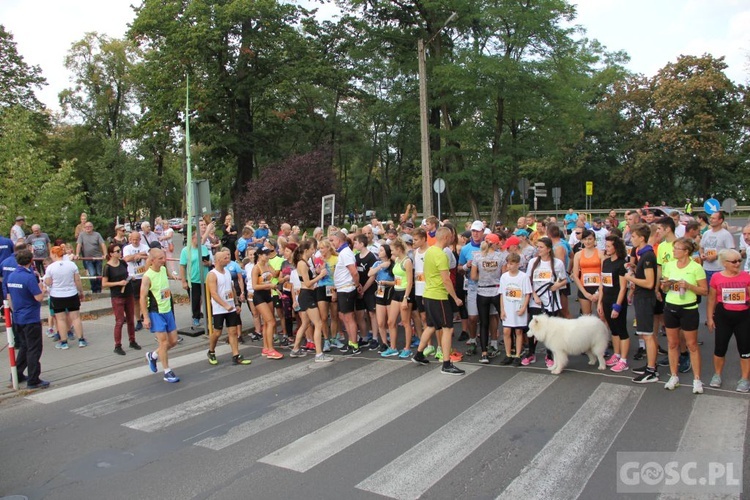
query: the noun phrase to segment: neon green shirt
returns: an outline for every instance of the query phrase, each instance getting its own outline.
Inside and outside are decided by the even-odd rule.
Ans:
[[[166,268],[162,267],[159,272],[155,272],[150,268],[144,273],[144,277],[148,277],[150,281],[149,285],[148,302],[148,308],[149,312],[166,313],[172,311],[171,302],[171,294],[169,282],[167,276]]]
[[[429,247],[424,256],[424,265],[425,287],[423,297],[435,300],[448,300],[448,293],[443,283],[441,272],[450,270],[448,257],[443,250],[434,245]]]
[[[696,285],[701,280],[706,280],[706,273],[702,266],[691,259],[686,267],[682,268],[678,268],[676,259],[666,263],[662,269],[662,277],[666,279],[677,281],[685,280],[689,284]],[[696,303],[697,299],[697,295],[691,290],[685,290],[683,296],[680,296],[679,289],[676,282],[669,290],[665,298],[665,302],[674,305],[679,305],[694,304],[694,307],[688,307],[688,309],[694,309],[698,307]]]
[[[658,246],[656,256],[657,258],[657,264],[662,266],[668,262],[672,261],[674,259],[673,250],[673,242],[662,241]]]

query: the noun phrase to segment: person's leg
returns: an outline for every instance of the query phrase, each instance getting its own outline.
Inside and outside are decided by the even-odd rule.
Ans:
[[[202,297],[202,288],[200,283],[190,283],[190,292],[192,317],[195,323],[199,322],[202,317],[202,303],[201,305]]]
[[[125,298],[124,303],[124,312],[128,335],[129,340],[131,344],[136,344],[135,331],[135,300],[132,295]]]
[[[227,329],[228,340],[231,350],[233,357],[239,355],[238,326],[228,326]]]
[[[698,333],[696,329],[691,331],[684,331],[685,338],[691,361],[692,370],[695,380],[700,380],[701,374],[701,363],[699,347],[697,341],[697,337]]]
[[[70,311],[68,314],[75,333],[79,340],[84,340],[84,336],[82,322],[79,311]]]
[[[26,339],[30,325],[13,325],[13,329],[15,342],[16,356],[15,362],[19,380],[22,380],[24,376],[24,371],[26,371],[28,366],[28,351],[29,345]],[[31,371],[29,368],[29,375],[28,379],[31,380]]]
[[[101,279],[103,268],[103,260],[94,260],[94,270],[96,278],[92,282],[92,293],[101,293],[102,289],[102,277]]]
[[[28,384],[34,385],[40,383],[41,369],[41,365],[40,361],[43,349],[42,336],[42,327],[41,322],[28,325],[24,325],[25,327],[24,341],[26,345],[27,381]]]
[[[313,334],[313,339],[315,346],[316,351],[316,355],[321,355],[323,352],[323,346],[322,331],[323,333],[322,323],[318,309],[315,307],[311,307],[306,311],[309,322],[312,324],[314,329]]]
[[[125,321],[125,301],[126,301],[125,297],[111,297],[111,302],[114,318],[115,319],[113,332],[115,347],[121,346],[122,342],[122,331]]]
[[[479,314],[480,336],[480,350],[483,356],[487,354],[487,350],[489,331],[489,313],[491,301],[491,297],[477,296],[477,306]]]
[[[95,266],[94,261],[90,260],[82,260],[83,266],[87,273],[88,279],[92,293],[94,290],[95,285],[94,281],[95,281],[93,277],[97,275]]]
[[[677,328],[666,328],[667,335],[668,351],[670,373],[673,376],[677,376],[678,372],[679,356],[679,327]],[[651,338],[653,338],[652,334]]]

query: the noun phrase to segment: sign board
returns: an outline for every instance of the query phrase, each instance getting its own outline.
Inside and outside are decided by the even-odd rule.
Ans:
[[[323,196],[321,206],[321,228],[325,228],[325,219],[326,215],[330,215],[330,225],[334,225],[335,201],[335,194],[330,194],[332,195]]]
[[[522,198],[525,198],[530,186],[530,183],[528,179],[524,178],[522,178],[521,180],[520,178],[518,185],[518,189],[521,194]]]
[[[726,198],[723,202],[721,206],[721,209],[725,212],[729,214],[733,213],[736,209],[737,207],[737,203],[735,199],[731,198]]]
[[[547,195],[547,190],[545,189],[535,189],[535,196],[538,197],[546,197]]]
[[[593,194],[593,181],[587,181],[586,184],[586,196],[592,196]]]
[[[703,207],[705,212],[710,215],[714,213],[719,211],[721,208],[719,201],[713,198],[708,198],[704,203]]]
[[[433,183],[433,188],[436,193],[441,194],[444,192],[445,188],[445,183],[444,179],[440,178],[436,178]]]

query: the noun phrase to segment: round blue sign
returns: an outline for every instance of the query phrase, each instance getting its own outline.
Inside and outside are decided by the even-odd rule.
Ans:
[[[703,207],[705,212],[710,215],[717,212],[721,209],[721,205],[719,201],[713,198],[705,200]]]

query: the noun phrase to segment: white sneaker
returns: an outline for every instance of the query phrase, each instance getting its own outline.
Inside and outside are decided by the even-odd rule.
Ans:
[[[696,378],[693,382],[693,393],[696,394],[703,394],[703,385],[701,380],[697,379]]]
[[[680,383],[679,378],[678,376],[672,375],[667,382],[664,387],[668,390],[673,390],[678,387],[679,387]]]
[[[318,363],[322,363],[331,362],[334,360],[333,356],[323,353],[319,354],[321,355],[316,355],[314,359],[314,362]]]

